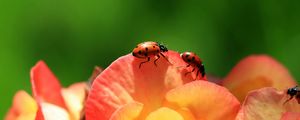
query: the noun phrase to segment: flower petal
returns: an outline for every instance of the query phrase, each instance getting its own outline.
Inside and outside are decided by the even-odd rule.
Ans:
[[[147,60],[144,59],[137,58],[129,54],[125,56],[121,57],[115,61],[98,76],[95,80],[93,84],[86,103],[86,115],[87,119],[94,120],[104,120],[109,119],[112,113],[118,108],[123,105],[131,102],[136,101],[140,102],[144,104],[143,114],[148,113],[160,107],[164,98],[166,91],[188,82],[193,81],[192,75],[187,76],[183,75],[187,72],[185,69],[179,69],[178,66],[186,66],[186,64],[180,57],[179,53],[172,51],[170,51],[164,55],[171,61],[177,61],[172,64],[168,63],[162,56],[157,62],[157,66],[155,66],[153,62],[154,60],[153,56],[150,61],[145,63],[139,69],[139,65],[143,62]]]
[[[44,102],[41,103],[41,104],[43,115],[45,119],[46,120],[70,120],[68,112],[63,108],[60,107],[53,104],[48,103]]]
[[[270,57],[265,55],[254,55],[247,57],[239,62],[225,78],[223,82],[223,85],[227,88],[241,101],[243,101],[249,91],[265,87],[274,87],[280,90],[282,90],[290,87],[296,85],[296,83],[289,73],[287,69],[277,61]]]
[[[112,115],[110,119],[111,120],[134,120],[138,118],[143,108],[143,104],[136,102],[132,102],[134,103],[130,103],[126,104],[123,106],[117,109]]]
[[[71,114],[73,115],[74,119],[79,120],[81,116],[81,113],[83,109],[83,105],[85,101],[84,101],[86,97],[86,90],[87,86],[86,82],[82,82],[80,83],[76,83],[67,88],[63,88],[62,90],[62,94],[66,103],[67,106],[70,111]]]
[[[196,118],[197,119],[220,120],[220,119],[225,120],[227,119],[230,120],[234,119],[240,107],[240,103],[239,102],[226,88],[216,85],[216,84],[205,81],[195,81],[193,82],[192,82],[176,88],[168,92],[166,96],[167,103],[166,104],[175,108],[187,108],[192,111]]]
[[[295,99],[290,100],[290,101],[285,104],[284,103],[289,97],[286,93],[282,91],[278,91],[274,88],[267,87],[269,88],[264,88],[257,90],[251,91],[246,98],[240,111],[239,110],[239,115],[237,116],[237,120],[243,120],[247,119],[248,120],[267,119],[271,119],[273,120],[280,119],[284,112],[300,112],[300,107]]]
[[[146,120],[184,120],[183,118],[180,114],[175,111],[171,109],[166,107],[162,107],[155,111],[150,113],[147,117]]]
[[[11,120],[22,119],[31,120],[35,118],[37,110],[37,104],[35,100],[26,92],[22,90],[16,93],[13,99],[13,104],[6,116],[5,119],[6,120]]]
[[[48,67],[43,61],[39,61],[31,70],[30,77],[31,75],[31,81],[33,94],[35,98],[35,99],[39,99],[46,102],[57,105],[63,108],[67,108],[66,107],[65,103],[61,94],[61,88],[60,84],[57,79]]]
[[[300,120],[300,113],[291,112],[288,112],[284,113],[280,120]]]

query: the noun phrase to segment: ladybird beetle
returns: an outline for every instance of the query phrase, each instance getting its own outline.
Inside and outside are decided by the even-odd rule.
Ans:
[[[205,69],[201,59],[194,53],[192,52],[183,52],[185,53],[181,53],[180,56],[187,64],[186,68],[187,67],[191,67],[189,66],[193,67],[192,71],[185,73],[185,75],[186,75],[193,72],[197,69],[197,71],[195,79],[197,79],[197,78],[200,72],[201,74],[202,79],[205,75]]]
[[[147,41],[148,42],[144,42],[139,44],[133,49],[132,54],[134,57],[141,58],[146,58],[147,60],[143,62],[140,63],[139,68],[141,68],[141,65],[145,63],[150,61],[150,57],[157,56],[157,57],[154,61],[155,66],[157,66],[156,61],[157,63],[157,61],[160,57],[160,56],[164,57],[169,63],[169,61],[165,56],[163,53],[163,52],[167,52],[168,50],[164,45],[157,42]]]
[[[284,104],[295,97],[300,105],[300,90],[298,86],[294,86],[296,87],[289,88],[286,93],[287,94],[291,97],[290,98],[284,102]]]

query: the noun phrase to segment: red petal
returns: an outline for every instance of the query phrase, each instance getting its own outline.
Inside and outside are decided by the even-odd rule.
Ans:
[[[276,88],[280,90],[283,90],[290,87],[292,87],[297,84],[296,83],[285,67],[271,57],[264,55],[254,55],[247,57],[239,62],[225,78],[223,82],[223,85],[227,88],[241,101],[243,101],[249,91],[265,87],[272,87]]]
[[[44,114],[43,116],[42,110],[39,102],[38,104],[38,111],[37,111],[35,120],[44,120]]]
[[[186,64],[180,57],[179,53],[171,51],[164,55],[166,55],[173,64],[169,64],[162,56],[157,62],[157,66],[153,64],[154,58],[151,59],[151,61],[145,63],[139,68],[140,63],[147,59],[136,58],[130,54],[125,56],[121,57],[115,61],[96,78],[93,84],[89,95],[86,104],[86,115],[87,119],[92,120],[104,120],[109,119],[111,115],[117,108],[134,100],[144,104],[143,114],[154,110],[160,107],[164,98],[166,91],[183,84],[194,80],[191,75],[185,76],[184,75],[187,71],[186,69],[177,67],[182,66],[186,66]]]
[[[42,101],[57,105],[63,108],[67,108],[66,107],[65,103],[61,94],[61,88],[60,84],[58,80],[51,71],[48,67],[43,61],[39,61],[31,70],[31,81],[33,94],[36,100],[40,99]]]
[[[292,112],[286,112],[286,114],[285,112],[281,118],[281,120],[300,120],[300,113]]]

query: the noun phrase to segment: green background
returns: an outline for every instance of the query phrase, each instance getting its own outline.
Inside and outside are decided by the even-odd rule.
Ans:
[[[195,1],[184,0],[85,0],[81,1],[65,0],[0,0],[0,88],[1,92],[0,103],[0,118],[2,118],[11,104],[12,98],[14,94],[17,90],[23,89],[30,92],[29,73],[30,69],[38,60],[43,59],[49,66],[65,86],[78,81],[86,80],[89,76],[94,66],[98,65],[105,67],[117,58],[130,52],[135,45],[140,42],[149,40],[162,42],[167,45],[169,49],[179,51],[194,51],[205,61],[207,72],[220,76],[225,76],[236,63],[245,56],[252,54],[269,54],[284,64],[296,79],[300,79],[299,69],[300,54],[300,13],[299,0],[289,0],[285,1],[281,0],[226,0]]]

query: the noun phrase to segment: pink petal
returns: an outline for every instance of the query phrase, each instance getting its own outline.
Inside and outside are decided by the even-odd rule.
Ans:
[[[276,120],[280,119],[285,112],[300,112],[300,106],[295,99],[293,99],[285,104],[284,103],[289,97],[286,93],[282,91],[278,91],[274,88],[262,88],[262,89],[251,91],[246,98],[240,111],[238,117],[237,115],[237,120],[243,120],[247,119],[252,120],[265,119]]]
[[[291,87],[292,87],[297,84],[296,83],[295,81],[289,73],[287,69],[277,61],[270,57],[265,55],[254,55],[247,57],[239,62],[225,78],[223,82],[223,85],[227,88],[241,101],[243,101],[249,91],[265,87],[273,87],[278,89],[281,90]]]
[[[160,107],[164,98],[165,93],[169,90],[176,87],[188,82],[193,81],[192,75],[196,74],[185,76],[183,75],[188,71],[183,68],[177,68],[180,66],[186,66],[186,64],[180,57],[179,53],[171,51],[165,54],[173,64],[169,64],[162,56],[157,62],[157,66],[153,64],[154,58],[152,58],[150,62],[143,64],[139,70],[139,64],[147,59],[136,58],[130,54],[121,57],[115,61],[96,78],[93,84],[89,95],[86,104],[86,115],[87,119],[92,120],[104,120],[109,119],[113,112],[118,108],[123,105],[131,102],[136,101],[140,102],[144,104],[143,115]]]
[[[287,112],[283,114],[280,120],[300,120],[300,113],[291,112]]]
[[[235,118],[237,114],[240,107],[240,104],[238,100],[225,88],[210,82],[204,81],[195,81],[176,88],[175,88],[167,93],[166,97],[167,103],[166,105],[176,109],[188,108],[193,114],[197,120],[199,119],[210,120],[231,120]]]

